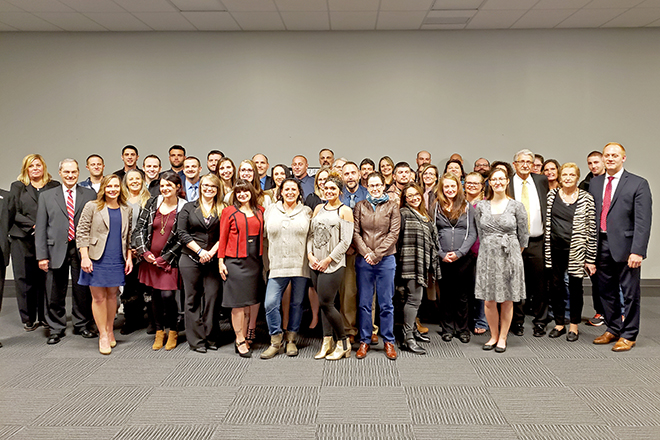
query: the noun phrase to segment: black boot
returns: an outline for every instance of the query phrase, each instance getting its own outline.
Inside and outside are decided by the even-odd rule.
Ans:
[[[426,335],[421,334],[416,328],[413,331],[413,335],[415,340],[418,341],[428,343],[430,342],[430,338]]]

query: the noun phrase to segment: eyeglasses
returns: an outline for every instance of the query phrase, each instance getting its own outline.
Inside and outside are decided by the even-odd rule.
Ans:
[[[380,183],[376,184],[371,184],[367,185],[367,188],[370,189],[377,189],[382,187],[383,185]]]
[[[530,166],[534,163],[533,162],[528,160],[527,161],[521,160],[515,161],[520,165],[525,165]]]
[[[202,184],[201,187],[203,189],[217,189],[218,187],[214,185],[208,184]]]
[[[465,184],[465,186],[479,186],[483,184],[480,182],[472,182],[466,181]]]
[[[419,193],[416,193],[412,194],[406,195],[406,199],[409,200],[413,200],[417,198],[421,198],[421,195]]]
[[[491,177],[490,182],[505,182],[508,180],[505,178],[492,178]]]

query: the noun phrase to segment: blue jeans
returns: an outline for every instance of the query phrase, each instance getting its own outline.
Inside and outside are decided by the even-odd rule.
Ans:
[[[265,298],[265,307],[267,323],[270,335],[276,335],[282,333],[281,303],[283,293],[290,281],[291,283],[291,298],[288,327],[288,331],[295,332],[299,331],[302,315],[302,304],[307,286],[308,278],[302,277],[276,277],[268,280]]]
[[[394,282],[396,263],[394,255],[385,256],[378,264],[373,266],[367,263],[362,256],[357,256],[355,264],[358,290],[358,322],[361,342],[370,343],[372,331],[372,307],[374,288],[376,292],[380,311],[380,333],[385,342],[395,343],[393,332],[393,305],[392,300],[394,292]]]

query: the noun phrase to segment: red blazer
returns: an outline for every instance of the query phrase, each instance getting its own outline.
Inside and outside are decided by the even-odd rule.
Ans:
[[[247,258],[247,245],[248,235],[247,216],[234,206],[227,206],[222,212],[220,223],[220,235],[218,253],[219,258],[231,257],[234,258]],[[263,255],[263,233],[264,225],[263,216],[264,208],[260,206],[255,216],[260,224],[260,246],[259,255]]]

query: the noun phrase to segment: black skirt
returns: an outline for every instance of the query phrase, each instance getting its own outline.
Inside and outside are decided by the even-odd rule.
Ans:
[[[259,303],[259,290],[262,283],[262,277],[263,263],[259,251],[260,244],[258,236],[250,236],[248,239],[247,250],[248,254],[246,258],[236,258],[226,257],[224,262],[228,272],[226,281],[223,282],[223,292],[222,307],[229,308],[239,308],[253,305]]]

